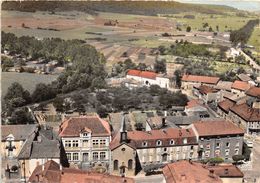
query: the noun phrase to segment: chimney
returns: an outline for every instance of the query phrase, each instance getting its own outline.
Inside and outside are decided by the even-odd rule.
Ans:
[[[215,178],[214,177],[214,170],[209,170],[209,177]]]
[[[37,136],[37,141],[40,142],[42,141],[42,139],[40,135]]]
[[[166,117],[163,117],[162,120],[162,127],[165,127],[166,125]]]
[[[181,174],[181,181],[186,180],[186,175],[185,174]]]
[[[228,175],[229,172],[227,167],[224,171],[224,174],[227,175]]]

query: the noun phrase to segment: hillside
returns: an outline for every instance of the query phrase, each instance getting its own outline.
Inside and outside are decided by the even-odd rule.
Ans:
[[[227,6],[213,5],[208,5],[190,4],[182,3],[171,1],[172,2],[160,1],[161,2],[153,1],[148,2],[140,1],[124,1],[120,2],[116,1],[97,1],[93,2],[87,1],[78,2],[66,1],[68,2],[62,1],[48,1],[50,2],[42,1],[30,1],[16,2],[12,1],[10,2],[6,1],[2,3],[2,10],[9,10],[28,11],[33,12],[38,10],[41,11],[66,11],[75,10],[82,11],[90,13],[94,13],[96,11],[108,12],[121,13],[132,14],[147,15],[168,14],[172,14],[191,11],[199,13],[214,14],[223,14],[226,12],[235,12],[239,10]]]

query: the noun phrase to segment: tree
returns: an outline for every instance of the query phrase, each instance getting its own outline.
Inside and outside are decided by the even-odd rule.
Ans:
[[[205,28],[209,26],[209,24],[207,23],[203,23],[203,28]]]
[[[237,163],[242,160],[243,160],[246,158],[242,155],[234,155],[232,156],[233,162],[234,160],[236,164]]]
[[[14,64],[13,60],[7,57],[3,56],[2,57],[1,63],[2,67],[2,71],[7,71],[7,68],[15,66],[14,65]]]
[[[158,60],[157,59],[154,65],[154,69],[156,73],[165,73],[166,71],[166,60],[164,59],[160,61]]]
[[[35,102],[39,102],[51,99],[56,97],[56,93],[53,88],[49,85],[47,85],[43,83],[38,83],[40,84],[37,84],[35,89],[33,93],[32,94],[32,100]]]
[[[30,93],[22,87],[22,85],[16,82],[15,82],[11,84],[11,85],[8,89],[6,94],[4,98],[5,104],[10,107],[20,107],[31,102]]]
[[[144,71],[147,69],[147,65],[144,63],[139,63],[136,68],[139,70]]]
[[[219,32],[219,27],[220,26],[216,25],[216,31]]]
[[[181,87],[181,71],[179,70],[177,70],[174,72],[176,84],[177,87]]]
[[[209,27],[209,32],[213,32],[213,31],[212,27]]]
[[[61,113],[65,112],[64,105],[63,106],[64,101],[63,98],[59,97],[57,97],[53,100],[53,104],[56,109],[57,112],[63,112]]]
[[[190,32],[191,31],[191,27],[189,25],[186,29],[186,32]]]
[[[134,69],[136,66],[136,64],[132,62],[132,60],[128,58],[128,60],[127,58],[124,62],[124,69],[125,71],[129,69]]]
[[[158,48],[159,51],[161,55],[164,55],[166,51],[166,47],[162,45],[161,44]]]
[[[219,157],[214,157],[216,158],[211,158],[207,161],[211,164],[219,164],[224,162],[223,158]]]
[[[23,107],[24,108],[20,108],[16,110],[12,113],[11,118],[10,120],[11,124],[30,124],[34,123],[34,121],[31,115],[28,111],[27,108]]]

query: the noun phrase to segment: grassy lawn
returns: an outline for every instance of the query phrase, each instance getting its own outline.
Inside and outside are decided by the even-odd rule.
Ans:
[[[242,67],[245,69],[249,69],[250,67],[247,65],[242,65],[234,63],[226,62],[224,62],[214,61],[212,64],[213,67],[216,72],[220,74],[223,73],[224,73],[235,68]]]
[[[216,31],[216,27],[218,24],[219,28],[220,33],[221,32],[229,30],[235,30],[240,28],[246,24],[248,20],[254,19],[255,18],[244,17],[240,17],[228,15],[212,15],[212,18],[211,15],[200,14],[192,14],[194,15],[195,15],[195,19],[179,18],[174,18],[178,23],[183,24],[182,29],[185,30],[188,25],[192,27],[192,30],[198,30],[203,28],[202,25],[207,22],[213,29],[215,31]],[[193,15],[191,14],[193,13],[187,13],[183,14],[177,15],[182,17],[186,14],[187,15]],[[227,25],[227,29],[226,27]]]
[[[250,38],[248,43],[249,45],[253,45],[256,49],[256,50],[259,54],[260,50],[260,27],[258,26],[257,28],[256,26]]]
[[[58,76],[59,75],[45,75],[35,74],[25,73],[7,72],[2,72],[1,77],[1,91],[2,96],[5,96],[6,93],[8,88],[13,82],[17,82],[21,84],[24,88],[30,92],[33,92],[35,88],[36,84],[41,83],[50,83],[55,80]]]

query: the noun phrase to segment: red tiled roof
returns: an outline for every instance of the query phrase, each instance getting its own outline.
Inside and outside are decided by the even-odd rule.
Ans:
[[[233,83],[231,88],[233,89],[242,90],[240,91],[245,91],[249,89],[250,88],[250,84],[246,82],[242,81],[235,80],[237,81],[233,81],[235,82]]]
[[[206,107],[201,103],[203,102],[197,99],[192,99],[194,100],[190,100],[185,107],[186,108],[188,109],[191,108],[198,106]]]
[[[246,93],[248,95],[254,97],[260,98],[260,87],[256,87],[254,86],[250,88]]]
[[[183,75],[182,80],[182,81],[191,82],[205,83],[210,84],[217,84],[220,79],[219,77],[213,77],[205,76],[189,75]]]
[[[218,107],[219,107],[227,113],[228,113],[230,109],[234,104],[235,106],[235,102],[232,101],[228,99],[227,99],[225,100],[224,100],[218,103]]]
[[[127,73],[127,75],[137,76],[139,77],[151,79],[155,79],[157,75],[157,73],[149,71],[132,70],[129,70]]]
[[[94,136],[110,136],[111,134],[109,123],[106,121],[105,121],[97,116],[83,116],[79,117],[74,117],[70,118],[62,123],[59,135],[61,137],[75,137],[79,136],[82,131],[91,131],[93,137]]]
[[[61,171],[59,164],[51,160],[49,161],[48,161],[44,164],[44,168],[40,165],[36,167],[29,179],[29,182],[33,182],[54,183],[105,183],[123,183],[121,182],[130,183],[134,183],[134,180],[131,178],[125,178],[118,176],[111,175],[92,172],[82,170],[78,169],[68,168],[63,168]]]
[[[244,104],[234,105],[234,106],[230,108],[230,110],[239,116],[243,119],[248,122],[259,122],[260,120],[260,109],[254,108],[250,108],[246,103],[242,103]]]
[[[185,137],[187,140],[187,144],[193,144],[197,143],[195,134],[194,133],[192,129],[186,129],[166,128],[168,129],[161,130],[141,131],[133,131],[127,132],[127,136],[129,141],[128,145],[133,148],[144,148],[143,143],[145,141],[147,142],[147,146],[145,146],[145,148],[150,147],[154,147],[158,146],[156,144],[157,140],[161,140],[162,141],[162,145],[161,146],[165,147],[170,146],[170,142],[173,138],[174,142],[175,143],[171,146],[177,145],[184,145],[183,141]],[[120,144],[120,138],[118,134],[112,141],[110,144],[110,148],[113,149],[119,146]]]
[[[239,168],[238,169],[235,165],[229,164],[225,165],[210,166],[206,167],[210,170],[214,170],[214,173],[218,176],[222,178],[222,177],[225,178],[223,177],[232,178],[230,177],[236,178],[234,177],[239,178],[243,178],[244,176],[244,175]]]
[[[197,182],[204,183],[222,183],[221,179],[215,174],[214,173],[210,174],[209,170],[203,165],[200,163],[195,162],[191,162],[184,160],[180,161],[178,161],[174,163],[167,164],[163,169],[163,173],[166,180],[166,183],[199,183]]]
[[[236,135],[244,134],[244,130],[240,128],[231,122],[226,121],[222,120],[223,121],[201,121],[193,123],[194,126],[197,131],[199,136],[211,136],[228,135],[233,135],[238,134]]]
[[[193,87],[196,88],[198,90],[199,90],[200,93],[205,95],[206,94],[211,93],[215,93],[219,91],[218,89],[205,85],[202,85],[198,87]]]

